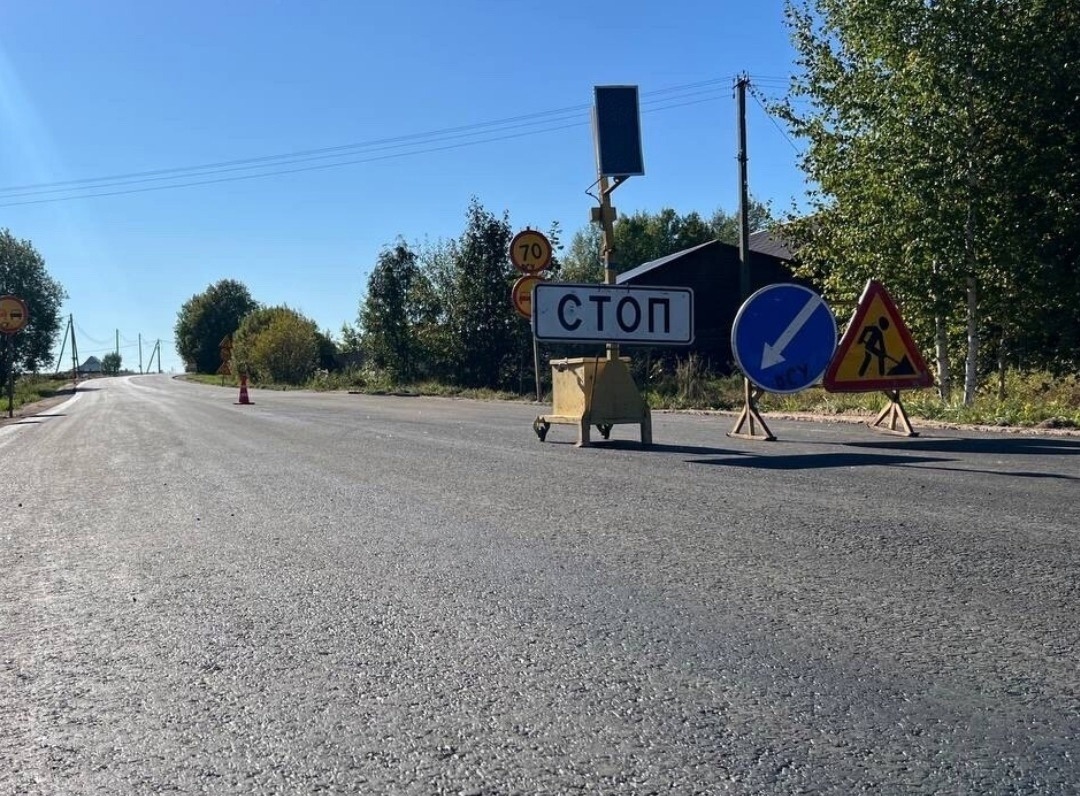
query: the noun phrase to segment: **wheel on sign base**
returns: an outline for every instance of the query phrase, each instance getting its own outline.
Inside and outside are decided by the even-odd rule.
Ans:
[[[541,442],[545,441],[547,434],[551,424],[538,417],[534,420],[533,429]]]
[[[597,424],[597,428],[602,437],[606,440],[610,438],[610,436],[612,429],[612,424]]]

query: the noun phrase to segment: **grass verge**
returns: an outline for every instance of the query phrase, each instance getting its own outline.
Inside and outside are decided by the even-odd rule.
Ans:
[[[56,377],[36,375],[27,375],[16,379],[12,405],[14,410],[61,394],[65,386],[70,384],[70,377]],[[6,416],[8,405],[8,392],[7,385],[3,385],[0,401],[0,407]]]

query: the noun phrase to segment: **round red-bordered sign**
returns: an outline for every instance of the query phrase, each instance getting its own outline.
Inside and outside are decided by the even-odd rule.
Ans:
[[[540,276],[533,274],[528,274],[519,278],[512,287],[511,300],[516,311],[525,319],[531,319],[532,313],[532,300],[533,290],[538,283],[544,281]]]
[[[527,229],[516,234],[510,243],[510,258],[515,268],[526,274],[533,274],[544,270],[550,265],[552,257],[552,246],[547,237],[538,231]]]
[[[12,295],[0,296],[0,334],[14,334],[22,330],[28,322],[29,316],[27,305],[22,299]]]

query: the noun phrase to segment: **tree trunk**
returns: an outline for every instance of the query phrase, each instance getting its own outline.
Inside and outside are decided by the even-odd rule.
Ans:
[[[935,348],[939,385],[939,395],[944,402],[948,402],[951,396],[952,384],[952,376],[948,348],[948,337],[945,318],[939,314],[935,316]]]
[[[965,374],[964,406],[971,406],[974,402],[977,390],[977,368],[979,348],[979,337],[977,323],[977,279],[970,275],[967,279],[967,352]]]

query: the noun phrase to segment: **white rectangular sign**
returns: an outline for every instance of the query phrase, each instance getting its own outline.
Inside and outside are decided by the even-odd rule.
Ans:
[[[532,317],[534,337],[542,341],[592,342],[655,345],[689,345],[693,340],[693,293],[689,288],[612,285],[599,285],[541,282],[534,288]]]

